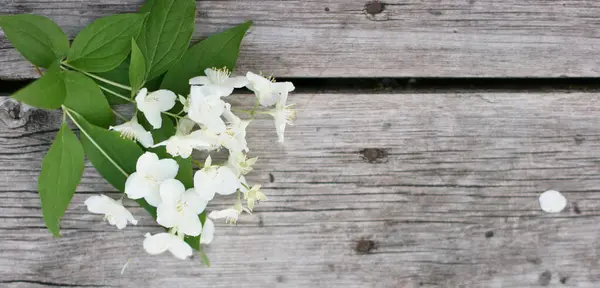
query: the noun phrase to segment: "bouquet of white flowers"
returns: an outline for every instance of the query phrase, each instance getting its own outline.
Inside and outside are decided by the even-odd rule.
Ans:
[[[59,238],[60,218],[64,215],[83,173],[85,155],[106,180],[127,197],[136,201],[152,215],[166,232],[153,235],[147,234],[142,246],[149,254],[159,254],[169,250],[176,258],[185,259],[192,255],[193,248],[201,252],[201,244],[209,244],[213,238],[215,226],[212,220],[224,219],[226,223],[235,223],[242,212],[252,212],[256,203],[267,199],[260,185],[249,185],[243,176],[251,172],[257,158],[250,158],[245,129],[258,115],[271,115],[274,119],[279,142],[284,142],[284,130],[296,115],[292,105],[287,104],[288,93],[295,89],[291,82],[277,83],[271,78],[249,72],[244,76],[232,76],[230,71],[235,67],[241,42],[252,22],[247,22],[204,40],[188,48],[193,33],[196,8],[194,0],[153,0],[146,3],[138,13],[114,15],[98,19],[82,30],[71,43],[58,25],[48,18],[35,15],[0,16],[0,26],[18,51],[33,64],[41,77],[12,96],[16,99],[38,108],[63,110],[63,122],[54,142],[44,159],[38,185],[44,219],[49,230]],[[129,223],[135,225],[138,221],[120,202],[105,195],[89,197],[84,203],[90,212],[103,215],[110,224],[122,230]],[[253,91],[257,99],[253,109],[236,109],[225,101],[235,89],[245,87]],[[217,195],[232,195],[232,208],[206,213],[207,204]],[[125,117],[113,110],[111,106],[129,104],[136,106],[133,118]],[[229,154],[226,162],[218,165],[212,162],[210,151],[227,150]],[[209,152],[204,162],[192,160],[193,150]],[[78,138],[66,123],[68,118],[81,133]],[[120,119],[121,124],[115,125],[115,116]],[[194,173],[193,165],[200,169]]]

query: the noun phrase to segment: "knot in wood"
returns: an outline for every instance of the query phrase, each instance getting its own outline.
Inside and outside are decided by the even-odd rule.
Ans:
[[[371,1],[373,2],[368,2],[365,6],[365,12],[369,14],[374,15],[378,14],[384,11],[385,7],[385,4],[378,1]]]
[[[374,247],[375,245],[374,241],[370,240],[359,240],[357,243],[355,248],[356,252],[363,254],[369,253]]]
[[[387,159],[388,153],[386,150],[377,148],[367,148],[360,151],[361,156],[366,162],[373,163],[378,163],[385,162]]]
[[[0,119],[7,127],[12,129],[21,127],[26,125],[29,119],[29,115],[31,114],[32,108],[13,99],[9,97],[0,97]]]

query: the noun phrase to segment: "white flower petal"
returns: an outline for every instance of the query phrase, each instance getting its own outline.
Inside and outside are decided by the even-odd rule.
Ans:
[[[171,159],[160,159],[155,169],[152,170],[152,175],[157,178],[155,179],[162,180],[171,179],[175,178],[178,172],[179,166],[175,160]]]
[[[131,199],[138,199],[146,197],[151,191],[155,191],[158,193],[159,186],[156,182],[149,180],[139,173],[135,172],[129,176],[126,181],[125,186],[125,194]]]
[[[196,76],[198,77],[191,78],[189,81],[189,85],[205,85],[212,84],[212,83],[209,78],[210,77],[204,76]]]
[[[104,195],[96,195],[89,197],[84,203],[87,207],[88,211],[95,214],[106,214],[109,210],[110,212],[112,204],[112,199]]]
[[[159,160],[158,156],[154,153],[150,152],[146,152],[138,158],[136,165],[136,172],[146,173],[152,169],[150,168],[156,166]]]
[[[143,242],[143,246],[147,253],[154,255],[160,254],[168,250],[173,240],[173,235],[166,233],[161,233],[153,235],[147,234],[146,233],[146,237]]]
[[[160,129],[162,126],[162,119],[161,112],[157,106],[149,106],[144,110],[142,111],[145,117],[148,122],[152,125],[153,129]]]
[[[226,97],[232,94],[234,89],[233,87],[225,87],[225,86],[209,84],[209,85],[204,86],[206,89],[210,91],[210,94],[218,95],[220,97]]]
[[[218,177],[220,185],[218,187],[217,193],[221,195],[230,195],[234,193],[239,189],[240,185],[238,178],[234,172],[230,168],[225,166],[218,167]]]
[[[201,234],[200,243],[203,244],[210,244],[214,238],[215,227],[214,222],[210,219],[206,218],[203,229]]]
[[[566,207],[567,203],[567,199],[559,192],[554,190],[549,190],[542,193],[539,197],[539,203],[542,210],[548,213],[558,213],[562,211]]]
[[[137,117],[134,116],[131,120],[120,125],[108,127],[110,131],[111,130],[119,132],[123,138],[138,141],[143,147],[147,148],[153,145],[153,139],[151,133],[145,130],[144,127],[137,122]]]
[[[295,86],[290,82],[281,82],[279,83],[272,83],[273,89],[273,90],[275,93],[286,94],[295,90]]]
[[[201,234],[202,230],[202,225],[198,215],[192,214],[182,214],[178,219],[177,227],[178,231],[186,235],[193,236],[197,236]]]
[[[184,260],[191,256],[192,256],[193,251],[191,247],[182,239],[177,238],[176,236],[171,236],[175,238],[171,240],[171,244],[169,248],[169,251],[177,258]]]
[[[185,192],[183,196],[183,200],[187,203],[187,207],[191,212],[192,213],[197,215],[201,213],[205,210],[207,203],[208,202],[204,200],[196,193],[194,188],[190,188]]]
[[[109,221],[113,223],[110,223],[110,224],[115,226],[120,230],[125,228],[127,224],[127,219],[125,218],[119,217],[115,217],[114,220]]]
[[[154,142],[152,134],[144,129],[141,125],[140,125],[138,123],[139,127],[134,127],[135,138],[144,148],[148,148],[154,145]]]
[[[164,205],[164,203],[160,203],[162,204],[158,206],[157,211],[157,223],[167,228],[171,228],[177,225],[178,224],[180,215],[178,213],[174,205],[172,206],[168,205]]]
[[[161,201],[161,199],[159,191],[159,186],[157,185],[153,187],[155,188],[153,189],[148,191],[146,195],[144,196],[144,200],[149,204],[154,207],[158,207],[160,205]]]
[[[173,92],[168,90],[163,89],[150,93],[146,98],[146,102],[152,101],[152,106],[157,107],[160,112],[164,112],[170,110],[175,106],[175,102],[178,96]]]
[[[216,177],[217,173],[217,170],[213,168],[204,168],[196,172],[194,176],[194,187],[196,192],[202,200],[207,202],[213,199],[216,192],[220,183]]]
[[[247,77],[242,76],[239,76],[235,77],[230,77],[224,81],[223,85],[228,86],[235,88],[241,88],[249,84]]]
[[[210,213],[208,217],[215,220],[221,219],[225,218],[227,223],[233,223],[237,222],[240,212],[232,208],[230,208],[223,210],[213,211]]]
[[[145,105],[145,100],[148,93],[148,89],[146,88],[142,88],[138,93],[135,98],[136,103],[139,109],[141,110],[145,108],[144,103]]]
[[[160,189],[160,194],[163,204],[169,206],[175,207],[182,198],[186,190],[183,184],[179,180],[173,179],[167,179],[161,184]]]

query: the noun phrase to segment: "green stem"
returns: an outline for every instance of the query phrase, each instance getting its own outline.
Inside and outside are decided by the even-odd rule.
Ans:
[[[72,121],[79,129],[90,141],[98,150],[107,159],[126,177],[129,177],[129,174],[126,172],[104,151],[82,127],[80,123],[79,124],[75,118],[70,114],[73,113],[77,114],[78,113],[72,110],[71,110],[63,105],[62,107],[63,111],[67,114]]]
[[[131,103],[135,103],[136,102],[132,100],[127,97],[124,96],[112,90],[100,85],[97,85],[101,88],[100,89],[110,94],[127,101]]]
[[[181,119],[185,117],[179,116],[179,115],[168,112],[161,112],[172,117]]]
[[[116,87],[130,91],[132,90],[132,88],[128,86],[123,85],[109,80],[93,74],[80,70],[77,68],[68,64],[65,62],[61,62],[61,64],[73,70],[75,70],[97,80],[108,84]]]

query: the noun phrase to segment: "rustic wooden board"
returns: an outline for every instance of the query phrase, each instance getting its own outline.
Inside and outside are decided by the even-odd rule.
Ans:
[[[240,70],[263,71],[281,77],[547,77],[596,77],[600,75],[600,2],[588,0],[439,0],[433,1],[411,0],[386,0],[381,8],[378,3],[367,6],[368,0],[357,1],[339,0],[211,0],[197,2],[198,9],[195,39],[200,39],[246,20],[255,20],[255,24],[243,45],[239,66]],[[83,1],[49,0],[25,1],[0,0],[0,14],[33,13],[49,16],[54,19],[72,36],[84,26],[98,17],[115,13],[135,11],[143,0],[89,0]],[[30,78],[36,76],[32,67],[25,62],[4,38],[0,36],[0,78]]]
[[[260,162],[249,181],[263,183],[270,200],[260,204],[254,215],[244,216],[236,227],[218,223],[216,240],[206,249],[214,266],[202,269],[199,258],[187,262],[177,261],[169,255],[147,256],[140,245],[145,233],[161,231],[145,213],[132,202],[125,202],[141,220],[137,226],[118,231],[87,212],[82,202],[92,194],[114,191],[91,167],[87,168],[81,185],[62,223],[63,238],[56,240],[45,230],[35,187],[41,160],[59,126],[60,113],[26,110],[8,99],[0,100],[0,166],[2,178],[0,185],[0,287],[379,287],[598,287],[600,276],[599,174],[600,170],[600,100],[595,94],[577,93],[504,94],[493,93],[413,94],[298,94],[290,97],[300,108],[297,125],[288,129],[286,145],[278,146],[270,119],[258,120],[251,125],[249,144]],[[544,214],[537,205],[537,194],[547,189],[561,190],[570,202],[567,210],[556,215]],[[220,198],[210,208],[226,207],[230,201]],[[130,260],[124,274],[119,274],[123,265]]]

